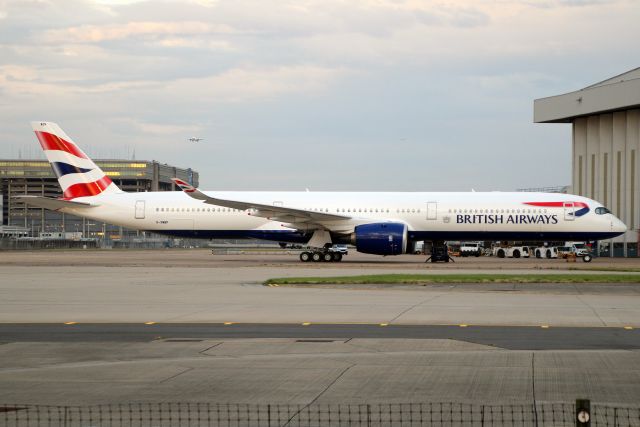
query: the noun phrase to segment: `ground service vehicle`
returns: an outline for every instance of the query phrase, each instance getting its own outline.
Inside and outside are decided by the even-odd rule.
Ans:
[[[462,242],[460,249],[460,255],[463,257],[472,256],[479,257],[482,253],[483,248],[481,243],[473,242]]]
[[[499,258],[529,258],[529,248],[525,246],[512,246],[510,247],[498,247],[494,248],[493,255]]]

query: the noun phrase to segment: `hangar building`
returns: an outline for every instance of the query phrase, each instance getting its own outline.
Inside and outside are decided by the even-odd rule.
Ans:
[[[13,196],[26,194],[57,198],[62,196],[62,191],[48,161],[43,159],[24,160],[20,159],[0,159],[0,205],[2,213],[2,221],[0,225],[22,227],[29,230],[31,235],[36,236],[44,232],[79,232],[84,237],[94,237],[101,233],[121,237],[123,229],[100,223],[96,224],[78,217],[35,207],[29,207]],[[164,191],[179,190],[171,180],[174,176],[198,186],[199,176],[197,172],[191,169],[185,169],[153,161],[115,159],[117,160],[95,160],[96,164],[125,192]]]
[[[534,100],[534,123],[572,123],[572,193],[594,199],[605,205],[629,227],[627,233],[601,245],[613,256],[638,256],[640,222],[640,172],[639,168],[640,148],[640,67],[574,92]]]

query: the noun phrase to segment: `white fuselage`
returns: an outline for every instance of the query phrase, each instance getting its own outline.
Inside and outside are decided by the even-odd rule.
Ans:
[[[325,229],[337,235],[348,235],[360,224],[384,222],[401,222],[407,225],[410,240],[597,240],[614,237],[626,231],[626,226],[611,213],[597,214],[596,209],[602,204],[587,198],[572,195],[551,193],[456,192],[438,193],[404,192],[204,192],[219,198],[343,215],[349,219],[324,224]],[[181,192],[148,192],[144,193],[115,193],[75,199],[80,202],[88,202],[96,206],[89,208],[65,208],[61,211],[130,228],[186,237],[216,238],[249,237],[280,241],[307,241],[315,227],[304,230],[304,224],[292,224],[252,215],[250,210],[238,210],[212,205],[196,200]]]

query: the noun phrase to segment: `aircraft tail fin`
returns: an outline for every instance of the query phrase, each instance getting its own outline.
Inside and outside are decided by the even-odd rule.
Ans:
[[[50,163],[62,189],[64,198],[69,200],[81,197],[97,196],[101,194],[122,192],[112,181],[73,141],[56,123],[48,122],[32,122],[33,129],[47,158]]]

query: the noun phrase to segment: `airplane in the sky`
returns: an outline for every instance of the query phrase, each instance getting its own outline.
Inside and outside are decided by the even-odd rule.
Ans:
[[[191,142],[199,142],[203,140],[203,138],[195,137],[190,137],[189,140]]]
[[[339,261],[342,255],[330,249],[333,244],[353,244],[359,252],[382,255],[405,254],[415,241],[433,241],[434,248],[442,248],[445,241],[589,241],[613,238],[626,232],[627,226],[600,203],[584,197],[566,194],[521,192],[240,192],[202,191],[179,179],[172,179],[182,192],[159,192],[125,193],[53,122],[33,122],[32,126],[63,191],[63,197],[59,199],[25,195],[19,197],[27,204],[134,229],[187,238],[248,238],[300,244],[310,248],[299,255],[302,261]]]

